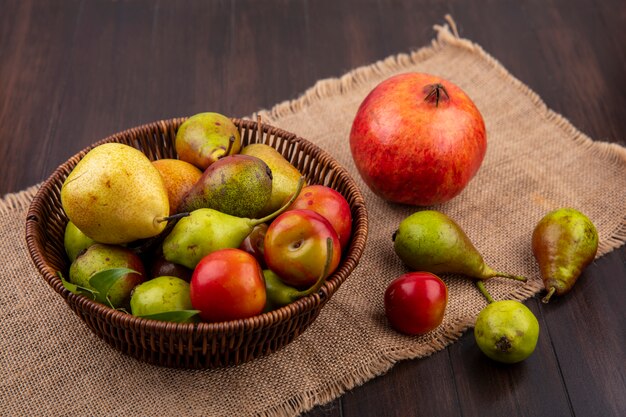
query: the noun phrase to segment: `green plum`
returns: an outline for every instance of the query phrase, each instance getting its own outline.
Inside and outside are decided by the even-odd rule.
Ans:
[[[490,358],[496,361],[506,363],[514,363],[522,361],[531,355],[535,349],[539,334],[539,323],[534,314],[523,304],[514,300],[503,300],[489,303],[477,316],[474,332],[476,341],[480,349]]]
[[[131,313],[137,316],[144,316],[174,311],[189,310],[193,309],[190,297],[190,287],[189,283],[180,278],[172,276],[160,276],[145,282],[139,285],[133,290],[130,301]]]

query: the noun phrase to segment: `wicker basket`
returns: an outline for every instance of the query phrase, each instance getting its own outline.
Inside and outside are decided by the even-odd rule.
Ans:
[[[185,119],[178,118],[153,123],[130,129],[106,138],[75,155],[59,167],[42,186],[34,198],[28,211],[26,227],[26,240],[32,260],[49,285],[62,296],[71,308],[95,334],[119,351],[146,362],[163,366],[199,369],[233,366],[280,349],[295,339],[314,321],[323,307],[355,268],[364,249],[368,230],[367,215],[362,195],[352,178],[329,154],[304,139],[278,128],[262,125],[262,135],[257,135],[258,125],[255,121],[232,119],[240,131],[243,145],[260,141],[275,148],[306,176],[308,183],[327,185],[340,192],[350,204],[353,217],[353,229],[351,241],[338,268],[328,279],[319,292],[277,310],[247,319],[218,323],[170,323],[140,318],[109,308],[86,297],[74,294],[65,289],[56,272],[61,271],[67,276],[69,261],[64,250],[63,239],[67,218],[61,206],[60,191],[64,180],[81,158],[93,147],[104,142],[121,142],[142,150],[151,160],[176,157],[174,145],[176,131]]]

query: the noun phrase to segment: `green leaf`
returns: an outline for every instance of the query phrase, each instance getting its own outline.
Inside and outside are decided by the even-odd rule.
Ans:
[[[89,297],[95,300],[96,298],[96,292],[88,288],[82,287],[65,280],[61,272],[57,270],[57,274],[61,280],[64,287],[71,292],[78,295],[84,295]]]
[[[145,315],[140,315],[137,317],[162,321],[176,322],[179,323],[189,322],[189,318],[190,319],[199,313],[199,310],[174,310],[176,311],[171,311],[153,314]]]
[[[139,272],[126,268],[110,268],[98,272],[91,276],[88,283],[96,290],[97,294],[96,293],[97,300],[108,305],[113,308],[108,297],[109,292],[112,286],[121,278],[127,274],[132,273],[137,273]]]

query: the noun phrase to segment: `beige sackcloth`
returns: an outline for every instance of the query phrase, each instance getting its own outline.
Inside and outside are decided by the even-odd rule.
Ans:
[[[364,194],[370,219],[368,243],[359,264],[307,331],[281,351],[234,368],[202,371],[176,370],[149,365],[123,355],[96,337],[36,272],[25,245],[25,214],[37,187],[4,197],[0,203],[0,258],[3,264],[0,285],[0,415],[83,415],[202,416],[295,415],[332,400],[348,390],[386,372],[399,360],[425,357],[456,341],[487,303],[469,280],[456,276],[443,276],[449,287],[449,303],[442,326],[430,333],[419,337],[403,336],[389,329],[383,311],[383,293],[390,280],[407,271],[393,252],[391,236],[401,220],[418,209],[386,203],[371,193],[359,177],[349,153],[349,130],[359,103],[376,84],[394,74],[411,71],[427,72],[449,79],[467,92],[484,116],[488,134],[488,150],[481,169],[464,191],[452,201],[434,208],[456,219],[492,268],[529,277],[526,284],[497,277],[486,284],[495,299],[526,299],[543,288],[531,253],[530,239],[535,223],[550,210],[564,206],[574,207],[589,215],[600,233],[599,257],[624,243],[626,236],[626,148],[591,140],[559,115],[548,109],[543,101],[477,45],[457,36],[453,21],[450,26],[435,26],[437,36],[430,46],[351,71],[340,78],[320,81],[296,100],[279,104],[271,110],[259,112],[267,123],[289,130],[315,143],[332,154],[352,174]]]

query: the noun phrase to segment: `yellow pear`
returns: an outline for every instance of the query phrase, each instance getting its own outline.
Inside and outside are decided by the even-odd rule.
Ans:
[[[139,239],[153,237],[160,233],[166,226],[165,217],[169,215],[169,202],[166,188],[159,172],[142,152],[130,146],[118,143],[106,143],[96,147],[86,154],[67,177],[61,189],[61,203],[68,217],[80,231],[97,242],[113,244],[127,243]]]
[[[297,168],[292,165],[274,148],[265,144],[257,143],[245,146],[240,152],[241,154],[254,156],[264,161],[269,167],[272,173],[272,189],[270,198],[259,215],[262,216],[273,212],[280,208],[283,204],[297,189],[299,179],[302,175]]]

